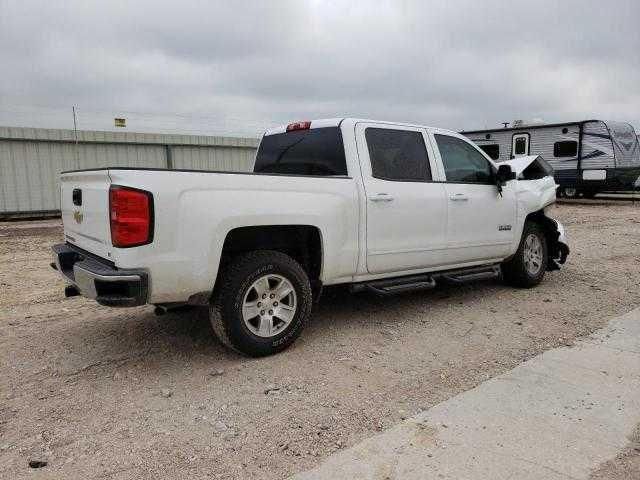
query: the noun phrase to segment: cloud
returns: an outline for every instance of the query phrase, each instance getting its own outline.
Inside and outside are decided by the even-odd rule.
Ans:
[[[302,118],[357,116],[424,123],[458,130],[497,125],[504,121],[538,117],[552,122],[596,117],[630,121],[640,128],[640,31],[637,27],[640,2],[623,0],[610,4],[594,1],[536,2],[470,1],[429,2],[407,1],[379,2],[340,1],[208,2],[95,1],[34,2],[0,0],[0,60],[3,66],[0,81],[0,124],[27,124],[31,126],[70,127],[70,105],[77,105],[81,128],[110,129],[114,116],[126,116],[131,130],[256,135],[266,127]]]

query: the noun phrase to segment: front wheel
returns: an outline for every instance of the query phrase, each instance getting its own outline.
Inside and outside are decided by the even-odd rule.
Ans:
[[[509,260],[502,264],[502,271],[504,280],[509,284],[521,288],[530,288],[539,284],[542,280],[547,269],[548,257],[548,249],[545,235],[540,225],[532,222],[527,222],[524,227],[522,237],[516,254]]]
[[[215,293],[210,304],[209,316],[214,331],[223,344],[241,353],[255,357],[269,355],[283,350],[293,343],[303,329],[310,315],[312,304],[312,294],[309,279],[300,264],[287,255],[276,251],[255,251],[236,257],[219,276],[220,286]]]

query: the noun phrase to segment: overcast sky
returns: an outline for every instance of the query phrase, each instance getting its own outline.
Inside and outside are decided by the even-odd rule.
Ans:
[[[371,2],[314,0],[245,2],[237,1],[58,1],[0,0],[0,125],[73,128],[72,104],[78,108],[79,129],[113,129],[113,117],[126,117],[128,131],[186,132],[220,134],[256,135],[267,127],[300,119],[351,116],[422,123],[456,130],[498,126],[505,121],[540,118],[547,122],[591,118],[603,118],[628,121],[640,128],[640,1],[461,1]]]

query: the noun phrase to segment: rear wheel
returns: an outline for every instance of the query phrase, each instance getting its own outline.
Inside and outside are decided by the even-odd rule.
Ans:
[[[303,268],[292,258],[280,252],[272,251],[256,251],[239,256],[230,263],[220,276],[222,284],[217,290],[211,302],[209,314],[213,330],[224,345],[249,356],[262,356],[276,353],[288,347],[300,334],[310,315],[312,304],[312,294],[309,280]]]
[[[578,196],[578,192],[576,188],[574,187],[563,187],[562,190],[562,196],[566,198],[577,198]]]
[[[547,268],[547,244],[543,229],[538,224],[528,221],[525,225],[522,237],[516,254],[509,260],[502,264],[502,270],[503,276],[506,282],[511,285],[522,288],[529,288],[538,285],[542,280]]]

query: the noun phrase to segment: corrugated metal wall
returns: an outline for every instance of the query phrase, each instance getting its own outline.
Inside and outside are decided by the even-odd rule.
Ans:
[[[79,131],[77,147],[73,130],[61,130],[6,127],[0,127],[0,217],[55,211],[59,210],[59,194],[58,179],[60,172],[67,170],[106,167],[136,167],[236,171],[249,171],[252,167],[258,139],[248,138],[152,134],[90,131]]]
[[[180,169],[213,170],[236,171],[247,171],[252,170],[256,148],[239,148],[235,147],[221,148],[214,148],[195,146],[176,146],[171,148],[171,154],[173,161],[173,168]]]

